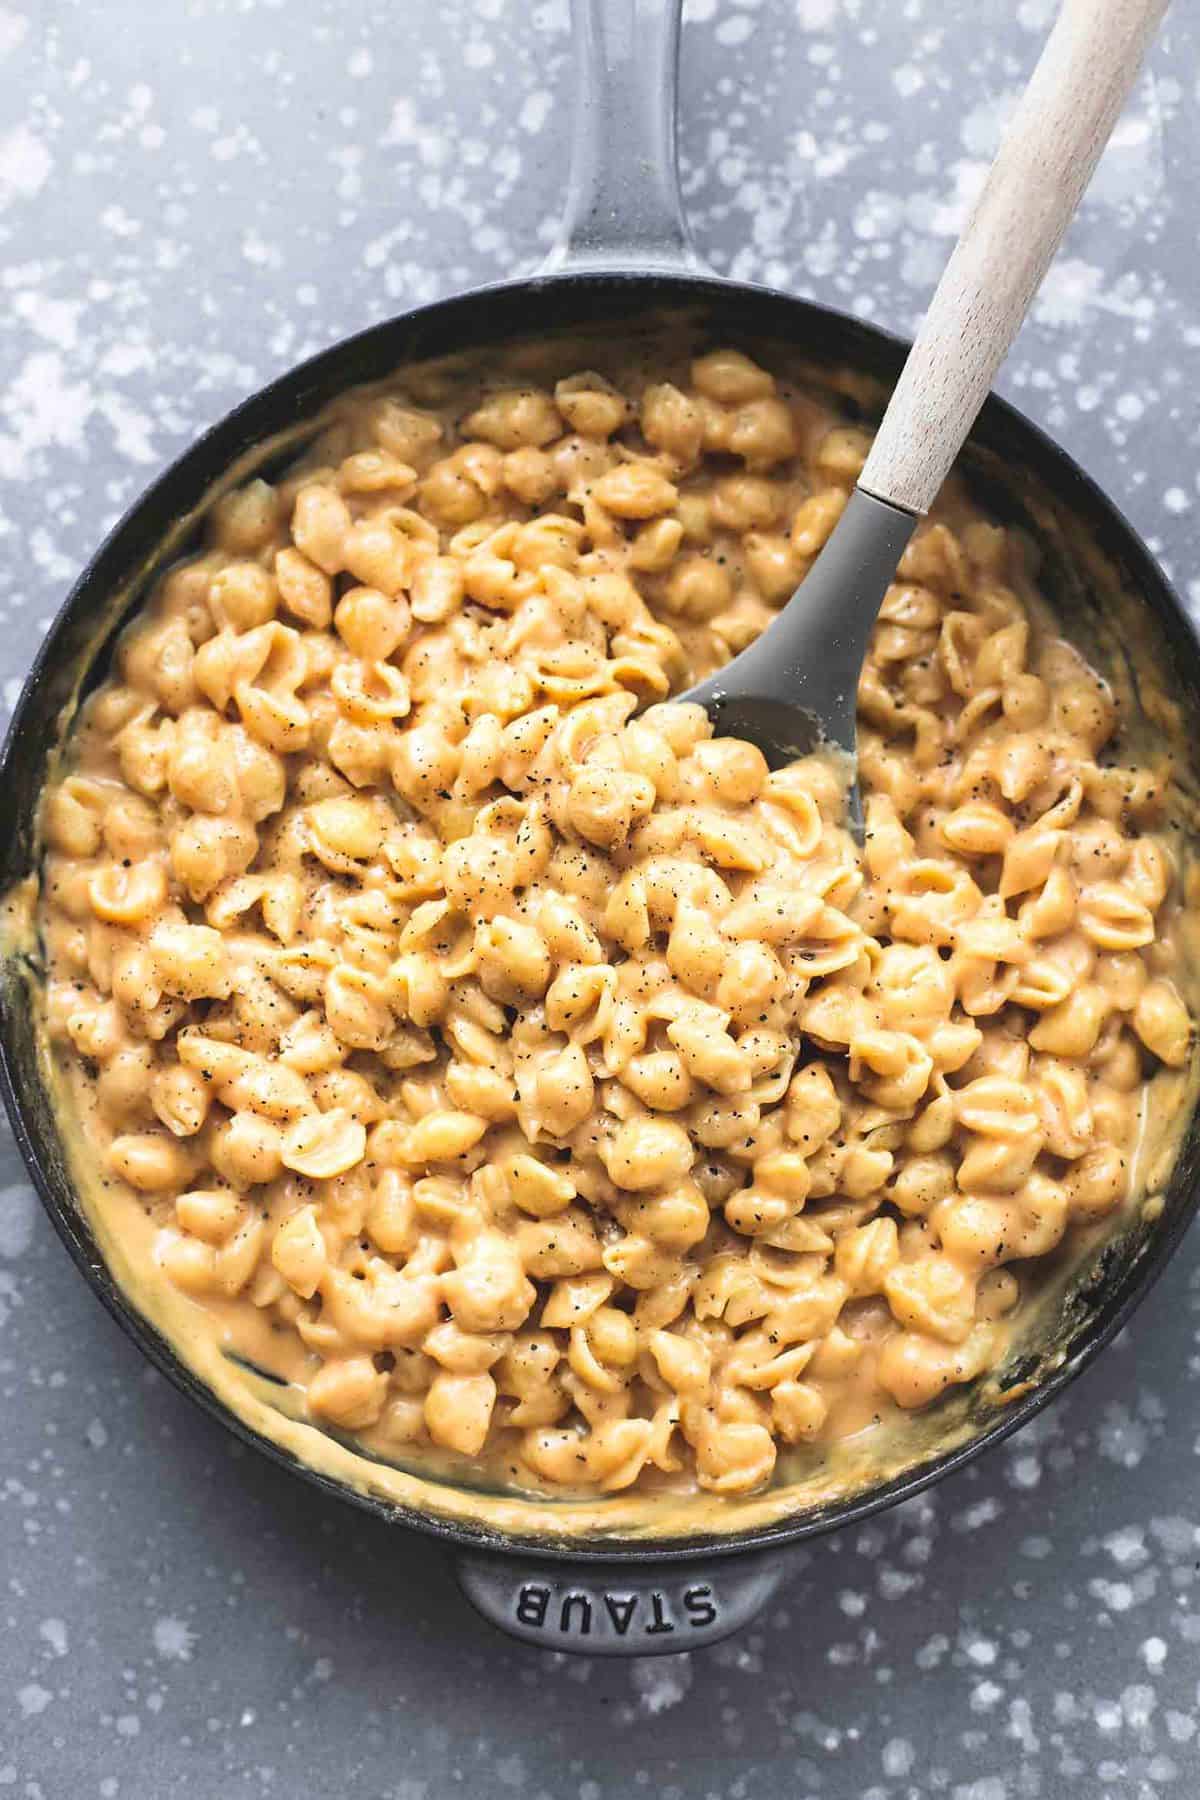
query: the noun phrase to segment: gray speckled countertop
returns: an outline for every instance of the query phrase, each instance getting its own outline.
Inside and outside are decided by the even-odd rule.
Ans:
[[[476,1623],[431,1546],[321,1500],[239,1448],[148,1369],[82,1284],[40,1213],[6,1131],[0,1147],[0,1615],[0,1794],[47,1800],[353,1796],[357,1799],[614,1800],[644,1792],[669,1800],[1123,1799],[1200,1793],[1200,1408],[1195,1404],[1200,1270],[1195,1233],[1130,1330],[1058,1406],[1013,1441],[915,1503],[815,1546],[766,1618],[722,1648],[647,1663],[603,1664],[523,1651]],[[530,266],[553,236],[568,129],[566,0],[166,0],[5,0],[0,12],[0,682],[5,711],[70,580],[118,511],[208,420],[305,353],[406,305]],[[1053,10],[1037,0],[690,0],[683,70],[683,181],[699,248],[722,271],[778,282],[903,330],[916,320]],[[1002,383],[1116,496],[1197,606],[1200,308],[1195,281],[1200,23],[1179,4]]]

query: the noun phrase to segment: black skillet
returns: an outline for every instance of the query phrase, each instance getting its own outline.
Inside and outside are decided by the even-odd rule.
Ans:
[[[310,418],[342,391],[429,356],[598,327],[634,328],[651,316],[676,315],[710,342],[732,342],[770,361],[773,345],[824,369],[845,369],[891,390],[908,347],[864,323],[776,292],[699,273],[679,207],[674,150],[675,74],[681,0],[576,0],[576,31],[583,71],[566,232],[548,271],[425,306],[339,343],[246,401],[181,457],[118,524],[76,584],[37,656],[0,755],[0,886],[25,878],[36,865],[34,820],[40,785],[65,705],[102,670],[114,635],[162,566],[181,551],[180,527],[234,463]],[[607,1653],[677,1650],[709,1643],[742,1625],[774,1592],[787,1568],[789,1547],[909,1497],[1015,1430],[1061,1391],[1117,1332],[1166,1263],[1197,1207],[1200,1134],[1193,1116],[1157,1218],[1139,1220],[1101,1249],[1062,1291],[1024,1355],[995,1379],[958,1391],[924,1419],[908,1454],[885,1479],[861,1479],[836,1500],[807,1498],[801,1482],[792,1511],[762,1526],[664,1539],[596,1534],[565,1547],[537,1529],[538,1506],[529,1505],[530,1529],[512,1533],[438,1517],[434,1508],[400,1507],[308,1468],[234,1417],[119,1291],[73,1194],[60,1136],[40,1070],[28,981],[37,959],[10,952],[0,966],[0,1081],[16,1137],[52,1222],[95,1292],[156,1366],[239,1437],[319,1487],[446,1543],[468,1596],[498,1626],[539,1646]],[[1132,697],[1149,682],[1174,702],[1168,723],[1188,760],[1200,742],[1200,647],[1179,599],[1122,515],[1066,454],[1004,402],[988,400],[959,466],[988,509],[1033,534],[1044,556],[1045,584],[1078,633],[1108,659]]]

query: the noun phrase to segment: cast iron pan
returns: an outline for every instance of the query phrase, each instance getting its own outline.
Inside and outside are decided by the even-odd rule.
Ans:
[[[96,643],[96,627],[118,593],[128,593],[127,617],[161,565],[179,553],[178,526],[238,459],[306,421],[341,391],[430,356],[601,327],[625,329],[669,313],[712,341],[787,351],[821,367],[849,369],[891,388],[908,346],[861,322],[770,290],[728,282],[697,272],[679,207],[674,158],[675,69],[681,0],[575,0],[583,80],[566,231],[549,273],[473,291],[401,316],[335,345],[247,400],[181,457],[118,524],[74,587],[37,656],[0,755],[0,887],[35,868],[34,819],[46,758],[81,676],[97,679],[122,618]],[[1158,1219],[1133,1226],[1103,1250],[1064,1297],[1038,1345],[1004,1379],[957,1396],[941,1447],[928,1437],[892,1478],[796,1511],[764,1529],[661,1541],[597,1536],[562,1547],[537,1531],[507,1536],[385,1501],[311,1470],[233,1416],[121,1294],[73,1194],[58,1130],[41,1075],[23,960],[13,953],[0,964],[0,1082],[17,1140],[48,1213],[80,1269],[106,1306],[161,1371],[240,1438],[321,1488],[448,1543],[467,1595],[496,1625],[541,1646],[604,1653],[673,1651],[709,1643],[742,1625],[773,1593],[787,1568],[787,1547],[908,1498],[1019,1427],[1064,1388],[1115,1334],[1166,1264],[1197,1206],[1200,1130],[1193,1116]],[[1200,647],[1181,604],[1128,523],[1069,457],[1010,407],[992,398],[985,408],[960,466],[989,509],[1033,533],[1043,551],[1048,591],[1111,662],[1136,637],[1141,657],[1130,683],[1151,677],[1172,698],[1178,742],[1200,747]]]

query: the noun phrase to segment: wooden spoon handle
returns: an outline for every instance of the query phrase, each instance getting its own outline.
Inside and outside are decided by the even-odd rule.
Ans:
[[[1065,0],[1029,84],[1008,127],[981,194],[941,278],[881,424],[858,484],[869,494],[915,513],[927,512],[972,425],[1082,195],[1167,5],[1167,0]]]

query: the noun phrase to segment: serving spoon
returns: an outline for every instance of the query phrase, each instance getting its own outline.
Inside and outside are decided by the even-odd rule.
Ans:
[[[874,621],[919,518],[928,511],[971,427],[1092,174],[1168,0],[1066,0],[932,299],[845,511],[803,581],[766,631],[722,669],[678,698],[703,704],[720,733],[755,742],[773,768],[824,747],[844,761],[850,781],[848,820],[861,837],[861,805],[856,776],[856,701],[858,682]]]

